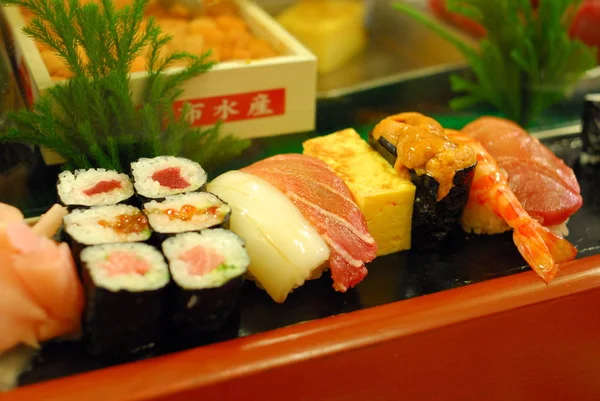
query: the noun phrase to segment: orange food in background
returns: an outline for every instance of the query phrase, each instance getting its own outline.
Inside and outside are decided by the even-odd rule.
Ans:
[[[172,41],[167,45],[165,50],[169,52],[183,51],[199,56],[210,49],[211,53],[210,60],[218,62],[241,60],[252,60],[276,57],[278,54],[268,41],[254,36],[245,20],[241,17],[236,5],[229,1],[207,1],[205,16],[195,17],[190,16],[187,9],[177,4],[168,10],[158,7],[155,2],[151,2],[148,9],[148,16],[153,16],[164,33],[172,36]],[[72,74],[67,68],[63,60],[51,51],[38,43],[41,56],[53,80],[58,81],[70,78]],[[146,57],[144,53],[135,59],[131,67],[131,72],[140,72],[146,70]],[[114,0],[117,7],[129,4],[132,0]],[[31,18],[30,14],[24,11],[24,15],[27,21]],[[83,3],[93,2],[98,0],[79,0]]]

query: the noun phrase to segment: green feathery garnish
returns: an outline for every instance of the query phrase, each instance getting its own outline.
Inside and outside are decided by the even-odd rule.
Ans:
[[[455,75],[450,78],[453,91],[463,95],[451,100],[452,109],[463,109],[479,103],[486,103],[495,107],[507,117],[525,126],[529,124],[549,106],[565,98],[585,72],[596,65],[595,51],[580,41],[571,39],[567,32],[573,18],[573,11],[579,7],[581,0],[552,0],[540,1],[536,11],[529,0],[445,0],[448,10],[472,19],[484,27],[487,33],[475,48],[431,17],[406,4],[398,2],[393,5],[395,9],[408,15],[432,29],[458,48],[466,58],[474,75],[474,81]]]
[[[196,160],[209,170],[218,164],[237,156],[249,146],[249,141],[220,134],[220,124],[204,130],[195,128],[185,119],[186,109],[178,117],[173,109],[173,103],[182,93],[182,85],[190,79],[208,71],[214,64],[207,61],[208,52],[199,57],[185,52],[166,53],[165,49],[172,37],[163,34],[152,17],[144,23],[144,13],[149,0],[134,0],[131,5],[117,10],[111,0],[101,0],[97,3],[82,5],[77,0],[0,0],[0,5],[21,7],[30,11],[34,17],[23,31],[30,37],[51,49],[62,58],[73,74],[72,78],[47,90],[36,103],[33,111],[22,109],[10,115],[12,129],[0,134],[0,142],[18,142],[42,146],[55,151],[67,161],[66,168],[84,168],[97,167],[127,171],[130,162],[138,158],[165,155],[180,155]],[[139,106],[132,100],[130,68],[136,57],[146,53],[148,77]],[[168,68],[186,63],[186,68],[167,72]]]

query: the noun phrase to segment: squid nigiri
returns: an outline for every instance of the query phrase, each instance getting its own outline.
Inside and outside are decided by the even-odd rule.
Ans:
[[[489,221],[500,220],[513,230],[513,240],[519,251],[532,269],[547,282],[551,281],[558,272],[557,264],[574,259],[577,253],[576,248],[565,239],[553,233],[528,214],[508,185],[508,177],[505,171],[500,168],[494,159],[479,142],[470,137],[451,130],[445,130],[453,142],[470,146],[477,154],[477,165],[469,196],[461,221],[464,230],[468,232],[486,233],[490,234],[498,232],[499,223],[491,223]],[[495,228],[490,231],[490,225]]]
[[[365,218],[355,202],[352,194],[342,179],[335,174],[325,162],[313,157],[297,154],[285,154],[271,157],[253,164],[242,170],[269,181],[287,196],[317,230],[330,248],[331,256],[329,261],[334,290],[344,292],[361,282],[367,274],[365,263],[372,261],[376,257],[377,245],[368,231]]]
[[[216,178],[206,188],[228,203],[232,209],[230,220],[230,229],[244,239],[250,259],[249,274],[276,302],[284,302],[289,293],[309,279],[319,276],[330,255],[328,246],[318,233],[288,198],[268,182],[251,174],[238,171],[229,171]]]

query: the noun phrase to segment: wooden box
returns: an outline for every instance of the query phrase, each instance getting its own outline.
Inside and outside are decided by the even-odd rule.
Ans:
[[[600,301],[600,257],[593,256],[562,266],[562,274],[548,286],[531,271],[355,312],[322,319],[182,352],[20,388],[0,396],[1,400],[122,401],[188,401],[192,400],[217,401],[250,400],[329,401],[386,400],[453,401],[477,400],[494,401],[518,400],[535,401],[597,401],[600,397],[600,341],[600,322],[596,309]]]
[[[193,109],[188,118],[196,126],[210,126],[220,119],[225,122],[224,131],[241,137],[250,138],[310,131],[315,128],[316,106],[316,58],[268,14],[253,2],[248,0],[236,0],[242,15],[255,35],[270,42],[281,55],[277,57],[261,60],[221,62],[210,71],[188,82],[176,108],[181,106],[183,101],[190,102]],[[27,102],[30,106],[47,89],[55,84],[50,75],[33,40],[22,33],[25,21],[20,11],[13,7],[3,7],[2,11],[9,35],[9,41],[13,44],[15,61]],[[146,76],[144,72],[132,73],[132,95],[135,99],[141,96]],[[53,152],[43,151],[45,161],[50,165],[62,162]]]

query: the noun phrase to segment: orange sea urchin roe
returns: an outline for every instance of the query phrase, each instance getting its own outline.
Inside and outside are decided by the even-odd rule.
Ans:
[[[476,164],[476,155],[468,145],[456,145],[445,135],[444,130],[438,122],[419,113],[402,113],[387,118],[380,122],[373,130],[375,140],[383,136],[386,140],[396,146],[397,154],[395,169],[401,172],[410,169],[432,176],[439,184],[437,200],[443,199],[449,192],[453,185],[453,180],[456,172]]]
[[[125,214],[117,216],[113,221],[109,222],[105,220],[99,220],[97,223],[104,227],[111,228],[115,231],[123,234],[140,233],[148,229],[148,222],[146,216],[140,212],[132,214]]]
[[[147,9],[146,17],[140,29],[145,28],[149,17],[153,17],[164,33],[170,34],[174,38],[162,50],[169,52],[177,50],[181,50],[199,56],[208,50],[212,51],[210,58],[214,62],[233,61],[245,61],[276,57],[281,53],[270,43],[256,36],[252,31],[246,19],[239,9],[237,2],[221,0],[210,0],[205,2],[206,15],[194,17],[187,12],[185,8],[175,5],[168,10],[158,7],[155,1],[151,1]],[[65,62],[55,55],[41,44],[37,44],[40,49],[45,64],[50,74],[54,80],[68,79],[72,77],[72,73],[66,66]],[[146,60],[148,49],[146,47],[132,64],[131,71],[137,72],[146,70]],[[187,60],[172,63],[172,68],[187,65]],[[129,3],[133,0],[115,0],[118,8],[122,5]],[[85,60],[86,53],[80,50],[79,55]],[[27,13],[26,20],[28,24],[32,14]],[[99,3],[99,0],[85,0],[89,2]]]
[[[97,183],[92,187],[88,189],[83,191],[84,195],[91,196],[103,193],[106,193],[122,187],[122,183],[117,180],[105,180]]]

